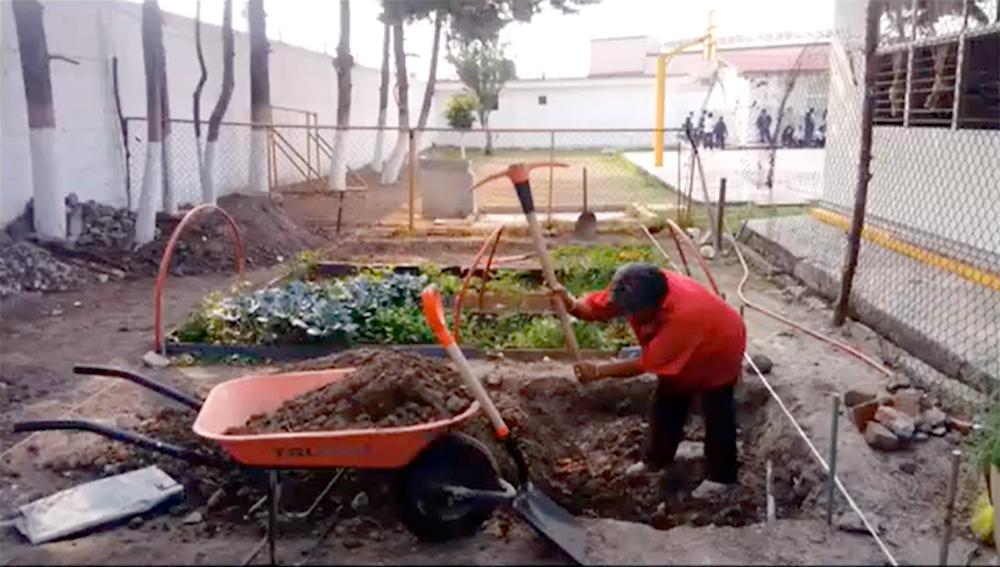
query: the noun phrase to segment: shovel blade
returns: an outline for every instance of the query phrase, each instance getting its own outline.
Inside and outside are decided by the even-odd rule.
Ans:
[[[514,509],[519,513],[537,530],[568,554],[573,560],[582,565],[587,565],[587,536],[586,529],[578,519],[536,487],[533,483],[528,482],[521,490],[513,504]]]
[[[586,240],[590,240],[596,238],[597,232],[597,220],[596,215],[592,212],[583,212],[578,218],[574,227],[574,236],[579,239]]]

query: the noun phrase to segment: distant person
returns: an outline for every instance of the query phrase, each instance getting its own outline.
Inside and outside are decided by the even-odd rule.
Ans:
[[[727,128],[721,115],[714,126],[714,134],[716,147],[721,150],[725,150],[725,144],[727,133]]]
[[[788,124],[783,130],[781,136],[781,144],[783,147],[790,148],[794,147],[794,127]]]
[[[713,115],[712,113],[708,113],[703,125],[702,138],[703,147],[707,149],[712,149],[715,147],[714,140],[714,135],[711,122]]]
[[[694,127],[693,118],[693,112],[689,112],[683,123],[683,129],[685,134],[689,140],[692,139],[693,131]]]
[[[803,142],[806,147],[812,147],[814,144],[815,122],[813,117],[814,109],[810,107],[804,118]]]
[[[756,121],[756,125],[758,132],[758,142],[765,144],[770,144],[771,140],[770,134],[771,118],[766,109],[762,109]]]
[[[702,143],[702,134],[704,130],[706,111],[702,110],[698,120],[697,125],[694,131],[694,136],[693,141],[696,145]]]

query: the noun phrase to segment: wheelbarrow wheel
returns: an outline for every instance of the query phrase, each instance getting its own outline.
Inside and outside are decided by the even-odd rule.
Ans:
[[[462,433],[450,433],[435,440],[398,474],[395,493],[402,523],[419,538],[425,541],[442,541],[475,533],[499,504],[475,499],[455,499],[439,487],[447,485],[486,490],[501,490],[497,461],[486,447],[476,439]]]

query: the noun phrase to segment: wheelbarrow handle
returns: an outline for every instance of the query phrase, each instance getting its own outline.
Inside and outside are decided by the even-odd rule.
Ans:
[[[80,419],[78,420],[45,420],[16,422],[13,427],[14,433],[61,430],[86,431],[102,435],[110,439],[133,445],[149,450],[165,454],[189,462],[221,466],[227,466],[223,460],[198,454],[197,452],[138,433],[124,430],[93,421]]]
[[[159,381],[139,375],[123,369],[108,367],[81,365],[74,365],[73,370],[74,374],[113,377],[121,378],[142,386],[189,407],[197,411],[201,410],[203,401],[195,396],[176,389]]]

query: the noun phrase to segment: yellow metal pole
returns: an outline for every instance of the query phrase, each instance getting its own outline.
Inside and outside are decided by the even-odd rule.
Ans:
[[[665,91],[666,69],[666,57],[663,55],[658,55],[656,61],[656,96],[655,119],[654,146],[654,166],[659,167],[663,167],[663,133],[665,117]]]

